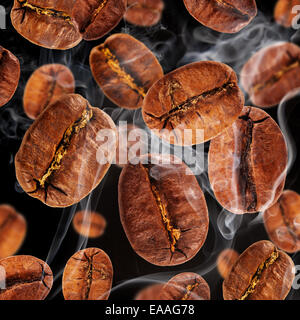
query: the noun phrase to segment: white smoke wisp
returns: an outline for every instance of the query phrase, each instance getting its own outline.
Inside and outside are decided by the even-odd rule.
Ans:
[[[286,110],[289,106],[289,102],[293,99],[299,97],[298,102],[300,102],[300,88],[297,88],[288,93],[281,101],[278,107],[277,113],[279,125],[284,136],[287,144],[288,152],[288,158],[287,173],[289,172],[293,165],[295,161],[297,154],[297,149],[293,138],[289,128],[288,125],[288,120],[286,114]]]
[[[223,209],[219,214],[217,219],[217,223],[219,230],[225,240],[233,240],[234,237],[237,231],[241,225],[243,219],[243,215],[234,214],[227,211],[227,210]]]
[[[289,33],[273,23],[260,12],[253,22],[236,34],[230,35],[217,33],[200,25],[199,27],[195,28],[192,35],[194,41],[185,43],[188,49],[186,53],[179,63],[179,65],[184,65],[188,63],[205,60],[219,61],[232,66],[238,75],[242,67],[249,57],[259,50],[276,42],[283,41],[289,41]],[[208,45],[209,49],[200,52],[192,47],[201,42]],[[187,34],[185,39],[188,39]]]

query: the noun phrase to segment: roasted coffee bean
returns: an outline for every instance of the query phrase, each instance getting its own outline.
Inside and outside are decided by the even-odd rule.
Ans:
[[[249,24],[256,15],[257,13],[257,8],[255,0],[184,0],[185,5],[190,14],[197,20],[202,24],[214,30],[225,33],[235,33],[239,31]]]
[[[223,282],[223,296],[225,300],[284,300],[291,288],[294,278],[294,264],[292,260],[287,254],[282,251],[277,250],[275,246],[269,241],[263,240],[253,244],[242,253],[232,268],[231,272]]]
[[[105,252],[97,248],[89,248],[76,252],[68,261],[63,272],[62,287],[63,293],[65,300],[107,300],[109,296],[112,284],[113,276],[113,267],[110,259]]]
[[[93,75],[98,84],[101,88],[106,96],[120,107],[131,109],[136,109],[141,107],[144,98],[149,88],[159,79],[163,76],[163,70],[155,56],[144,44],[127,34],[115,34],[107,38],[104,43],[96,47],[91,51],[90,58],[90,64]]]
[[[77,211],[73,219],[73,226],[76,231],[77,232],[85,237],[94,238],[100,237],[103,234],[106,227],[106,221],[104,217],[100,214],[96,212],[84,211]]]
[[[164,285],[164,283],[158,283],[148,286],[140,291],[139,292],[136,296],[134,300],[160,300],[160,293]]]
[[[124,15],[126,6],[125,3],[126,0],[76,0],[72,13],[73,17],[78,24],[79,30],[85,40],[94,40],[98,39],[102,37],[114,28],[120,21]]]
[[[170,281],[165,284],[160,293],[160,299],[163,300],[210,300],[210,289],[206,281],[202,277],[195,273],[189,272],[185,272],[177,275],[173,277]]]
[[[0,205],[0,259],[10,256],[16,253],[21,246],[25,237],[27,228],[26,222],[25,218],[21,214],[17,213],[15,209],[9,205]]]
[[[119,205],[121,221],[129,242],[137,254],[152,264],[162,266],[169,266],[181,264],[193,258],[203,245],[207,235],[209,219],[205,198],[195,177],[187,166],[180,159],[167,155],[144,155],[134,161],[138,164],[129,163],[122,171],[119,182]]]
[[[256,105],[262,107],[268,107],[277,105],[288,92],[300,86],[300,48],[296,45],[292,43],[279,43],[267,47],[254,54],[244,66],[241,73],[241,81],[244,88],[250,96],[252,102]]]
[[[285,183],[287,162],[287,149],[284,137],[280,129],[276,123],[267,113],[260,109],[252,107],[245,107],[239,118],[234,124],[218,137],[211,141],[208,158],[208,172],[211,186],[218,201],[225,209],[236,214],[253,213],[260,211],[264,211],[275,203],[281,194]]]
[[[299,6],[300,4],[300,0],[278,0],[275,7],[274,12],[274,17],[276,22],[281,25],[288,28],[292,26],[293,20],[297,15],[297,11],[293,12],[293,8],[297,5]],[[296,21],[294,22],[297,22],[297,18]]]
[[[114,156],[115,145],[111,145],[97,140],[97,135],[100,130],[107,129],[116,134],[116,128],[111,118],[105,113],[99,109],[91,106],[86,99],[76,94],[64,95],[47,108],[43,112],[26,132],[19,150],[15,158],[16,175],[20,185],[29,195],[40,200],[51,207],[65,207],[76,203],[89,194],[100,182],[109,168]]]
[[[228,275],[230,272],[232,267],[236,261],[239,256],[239,255],[235,250],[231,249],[224,249],[219,255],[217,259],[217,267],[220,275],[225,279]]]
[[[149,27],[157,24],[161,20],[162,12],[164,8],[164,4],[163,0],[128,0],[127,5],[127,9],[124,17],[126,21],[132,24],[143,27]]]
[[[18,58],[13,55],[10,51],[0,46],[0,107],[6,104],[11,99],[15,92],[17,88],[19,82],[20,74],[20,64]]]
[[[14,5],[11,12],[11,20],[14,27],[18,33],[31,42],[42,47],[53,49],[58,49],[62,50],[71,48],[77,45],[82,39],[76,23],[72,20],[72,10],[76,0],[14,0]]]
[[[264,212],[264,224],[269,237],[275,245],[279,248],[283,250],[291,253],[296,252],[300,250],[300,195],[293,191],[289,190],[285,190],[281,196],[275,204],[270,208]]]
[[[238,86],[236,75],[232,69],[226,65],[218,62],[207,61],[203,61],[186,65],[166,75],[152,86],[145,98],[143,105],[143,117],[145,122],[150,129],[157,129],[153,132],[170,143],[180,145],[190,145],[202,143],[211,139],[218,135],[235,121],[241,112],[244,102],[244,98],[242,93]],[[191,134],[187,135],[187,129],[190,129]]]
[[[144,145],[143,143],[142,135],[140,135],[142,129],[132,124],[128,124],[124,125],[118,125],[118,138],[119,136],[116,152],[116,160],[115,162],[117,166],[123,167],[128,163],[130,158],[138,157],[142,154],[147,153],[146,147],[146,140]],[[135,148],[136,144],[142,148]],[[145,150],[144,151],[142,146],[145,146]]]
[[[51,289],[53,281],[53,276],[50,267],[43,261],[32,256],[24,255],[19,255],[5,258],[0,261],[0,300],[42,300],[46,298]]]
[[[74,93],[75,87],[75,81],[72,73],[70,69],[63,65],[59,64],[47,64],[49,65],[44,65],[39,68],[33,73],[29,79],[25,88],[24,93],[23,102],[24,110],[28,117],[32,119],[36,119],[39,114],[48,106],[52,103],[58,98],[64,94]]]

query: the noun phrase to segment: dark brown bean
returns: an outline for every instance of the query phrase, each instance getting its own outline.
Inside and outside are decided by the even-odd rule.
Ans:
[[[109,296],[112,284],[113,276],[113,267],[110,259],[105,252],[97,248],[89,248],[76,252],[68,261],[63,272],[62,287],[63,293],[65,300],[107,300]]]
[[[27,227],[25,218],[21,214],[17,213],[15,209],[9,205],[0,205],[0,259],[10,256],[16,253],[21,246],[24,240],[26,233]]]
[[[163,300],[210,300],[210,289],[206,281],[202,277],[195,273],[189,272],[185,272],[179,274],[175,276],[169,281],[165,284],[160,293],[160,299]]]
[[[164,8],[164,4],[163,0],[128,0],[127,5],[127,9],[124,17],[126,21],[132,24],[143,27],[149,27],[157,24],[161,20],[162,12]]]
[[[163,266],[168,266],[181,264],[193,258],[201,248],[206,238],[209,224],[206,202],[201,189],[195,177],[187,166],[172,155],[168,164],[168,155],[149,155],[149,165],[144,163],[148,155],[144,155],[139,158],[136,165],[130,163],[123,169],[119,181],[119,208],[121,221],[129,242],[137,254],[152,264]]]
[[[17,88],[19,82],[20,74],[20,64],[18,58],[13,55],[10,51],[0,46],[0,107],[8,103],[14,94]]]
[[[29,195],[40,200],[51,207],[66,207],[78,202],[92,191],[100,182],[109,168],[114,156],[115,145],[111,145],[103,151],[104,155],[99,152],[105,142],[97,140],[97,133],[103,129],[109,129],[117,135],[115,126],[111,118],[105,113],[99,109],[91,106],[86,99],[76,94],[64,95],[57,100],[44,111],[26,132],[19,150],[15,158],[16,175],[20,185]]]
[[[277,105],[288,92],[300,86],[300,48],[292,43],[282,42],[267,47],[254,54],[244,66],[241,72],[241,81],[244,88],[250,96],[252,102],[256,105],[262,107],[268,107]]]
[[[139,291],[135,298],[135,300],[160,300],[160,293],[164,285],[164,283],[157,283],[152,285],[151,285]]]
[[[72,10],[76,0],[14,0],[14,5],[11,11],[11,20],[14,27],[22,36],[31,42],[42,47],[53,49],[58,49],[63,50],[71,48],[77,45],[82,39],[76,23],[72,20]]]
[[[23,255],[8,257],[0,261],[0,300],[42,300],[46,298],[51,289],[53,281],[53,276],[50,267],[43,261],[32,256]]]
[[[96,212],[84,211],[77,211],[73,219],[73,226],[77,233],[84,236],[84,237],[95,238],[99,237],[103,234],[106,227],[106,221],[104,217],[100,214]]]
[[[76,0],[72,13],[73,17],[78,24],[79,30],[85,40],[94,40],[98,39],[102,37],[114,28],[120,21],[124,15],[126,6],[125,3],[126,0]]]
[[[239,31],[249,24],[256,15],[257,13],[257,8],[255,0],[184,0],[185,5],[190,14],[197,20],[204,25],[212,29],[220,32],[229,33],[235,33]]]
[[[235,250],[231,249],[224,249],[219,255],[217,259],[217,267],[220,275],[225,279],[228,275],[230,272],[232,267],[236,261],[239,256],[239,255]]]
[[[166,75],[152,86],[145,98],[143,105],[143,117],[146,124],[149,128],[159,130],[159,132],[154,131],[158,136],[172,144],[183,145],[190,145],[202,143],[211,139],[218,135],[235,121],[241,112],[244,104],[244,98],[242,93],[238,86],[236,74],[231,68],[224,64],[218,62],[206,61],[201,61],[184,66]],[[187,129],[191,129],[191,135],[185,135]]]
[[[74,77],[70,69],[63,65],[59,64],[48,64],[40,67],[32,74],[27,83],[24,91],[23,102],[24,110],[27,116],[32,119],[36,119],[39,114],[48,106],[52,103],[58,98],[64,94],[73,93],[75,89],[75,82]]]
[[[211,141],[208,158],[208,170],[211,186],[218,201],[225,209],[237,214],[252,213],[265,210],[274,204],[277,200],[282,192],[285,183],[287,163],[288,159],[287,154],[287,149],[284,137],[280,129],[276,123],[267,113],[260,109],[252,107],[245,107],[242,113],[237,121],[221,135]]]
[[[115,34],[107,38],[104,43],[96,47],[91,51],[90,58],[90,65],[94,78],[106,96],[120,107],[131,109],[136,109],[141,107],[144,98],[149,88],[159,79],[163,76],[163,70],[153,53],[141,42],[127,34]]]
[[[292,26],[293,19],[297,16],[297,12],[293,12],[293,8],[297,5],[299,6],[300,4],[300,0],[278,0],[275,6],[274,13],[274,18],[277,23],[284,26],[288,28]]]
[[[242,253],[232,268],[230,273],[223,283],[223,296],[225,300],[284,300],[291,288],[294,278],[294,264],[291,258],[282,251],[278,251],[274,245],[269,241],[263,240],[253,244]]]
[[[289,190],[285,190],[282,194],[278,200],[274,205],[264,212],[264,224],[269,237],[275,245],[279,248],[283,250],[291,253],[296,252],[300,250],[300,195],[293,191]]]

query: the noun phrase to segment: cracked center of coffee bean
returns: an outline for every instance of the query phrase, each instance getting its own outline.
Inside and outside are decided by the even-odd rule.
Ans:
[[[100,49],[105,56],[107,60],[106,61],[110,68],[120,77],[122,81],[128,85],[128,86],[139,94],[144,98],[146,94],[144,88],[136,84],[134,78],[129,74],[126,71],[123,67],[121,67],[120,63],[117,58],[110,50],[108,47],[104,47]]]
[[[36,180],[37,186],[35,190],[28,193],[35,193],[39,189],[43,188],[47,189],[47,184],[52,174],[56,171],[60,169],[62,160],[66,154],[69,146],[71,142],[72,137],[85,127],[91,119],[93,115],[92,111],[87,105],[87,107],[82,114],[80,118],[67,128],[61,141],[57,148],[53,159],[50,165],[43,176],[40,179]],[[45,202],[47,198],[47,192],[45,192]]]
[[[72,24],[71,21],[72,19],[70,15],[62,11],[60,11],[53,9],[48,8],[44,8],[37,6],[33,5],[26,0],[18,0],[18,1],[22,8],[26,11],[27,9],[32,11],[39,15],[42,15],[51,16],[64,19],[64,20],[70,22],[68,23]]]
[[[255,290],[263,272],[278,259],[279,255],[278,250],[277,252],[276,247],[270,256],[270,257],[260,264],[256,272],[251,279],[250,283],[248,287],[245,292],[239,300],[247,300],[247,299]]]
[[[277,72],[272,75],[269,79],[261,83],[258,83],[251,88],[251,92],[254,93],[256,93],[266,88],[271,86],[277,82],[288,72],[296,68],[300,67],[300,62],[297,57],[297,60],[293,59],[290,64],[287,65],[283,67]]]
[[[185,290],[186,290],[186,292],[184,296],[183,296],[181,300],[188,300],[188,299],[191,295],[193,290],[196,288],[201,284],[196,280],[194,284],[188,285]]]
[[[256,187],[253,174],[253,168],[251,158],[251,148],[253,140],[253,129],[255,124],[265,121],[269,117],[266,117],[260,120],[253,121],[249,115],[251,111],[250,107],[247,114],[238,118],[245,121],[246,121],[246,125],[243,136],[242,141],[243,146],[242,147],[240,168],[239,177],[239,188],[242,195],[243,207],[248,211],[256,210],[257,204],[257,196]]]
[[[149,172],[149,168],[143,166],[141,167],[145,170],[148,177],[151,185],[151,189],[156,201],[158,207],[160,211],[163,223],[170,241],[170,249],[172,253],[176,251],[175,250],[176,244],[179,239],[181,235],[181,233],[179,229],[174,228],[169,217],[169,215],[165,206],[162,201],[159,190],[155,184],[155,183],[154,179],[150,176]]]

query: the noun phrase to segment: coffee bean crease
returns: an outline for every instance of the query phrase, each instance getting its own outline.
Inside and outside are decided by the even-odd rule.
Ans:
[[[66,154],[70,145],[72,138],[76,134],[82,129],[87,126],[87,125],[92,118],[94,114],[87,104],[86,108],[83,112],[81,117],[68,127],[64,134],[62,139],[56,149],[54,157],[50,165],[43,175],[40,179],[34,179],[37,185],[35,190],[28,192],[29,194],[36,193],[40,189],[45,188],[45,203],[47,200],[47,190],[49,186],[66,195],[67,195],[63,190],[53,185],[49,182],[51,175],[56,171],[60,169],[62,160]]]
[[[95,256],[99,254],[99,252],[97,252],[89,256],[84,251],[83,255],[85,259],[80,259],[73,257],[71,257],[75,260],[88,262],[88,266],[86,267],[87,271],[85,279],[87,284],[86,287],[86,289],[84,297],[85,300],[88,300],[89,298],[90,293],[93,280],[93,276],[94,272],[96,272],[100,273],[100,277],[97,277],[97,280],[105,280],[109,278],[109,275],[102,270],[95,268],[93,259],[94,259]],[[82,280],[82,278],[78,278],[75,280]]]
[[[298,241],[300,241],[300,235],[297,235],[297,230],[295,226],[289,219],[286,215],[285,210],[286,204],[283,203],[283,199],[280,199],[279,202],[279,207],[281,216],[289,234],[290,234],[295,244],[297,244]]]
[[[109,66],[121,79],[124,82],[133,90],[138,93],[138,94],[144,98],[146,94],[145,89],[138,84],[137,85],[136,81],[133,76],[132,76],[126,71],[124,67],[121,66],[119,61],[118,59],[111,51],[107,46],[105,46],[100,49],[105,56],[106,57],[106,61]]]
[[[24,16],[25,16],[26,10],[29,10],[36,13],[38,15],[52,16],[55,17],[60,18],[72,24],[72,19],[70,15],[62,11],[57,10],[49,8],[44,8],[30,4],[28,0],[18,0],[18,1],[21,6],[19,9],[24,10],[25,10],[24,13],[23,19],[21,20],[24,20]]]
[[[269,257],[265,261],[260,264],[255,273],[252,277],[250,281],[250,283],[244,294],[237,300],[247,300],[248,297],[254,292],[257,285],[260,280],[261,277],[263,272],[278,259],[279,255],[279,253],[275,247],[274,250]]]
[[[257,204],[257,195],[255,183],[253,173],[253,168],[251,158],[251,148],[253,141],[253,133],[254,125],[263,122],[269,118],[268,116],[256,121],[253,121],[250,116],[251,109],[249,108],[246,115],[240,116],[239,119],[246,121],[245,138],[247,139],[243,139],[244,143],[241,156],[241,161],[239,179],[239,185],[240,191],[242,195],[243,203],[244,208],[248,211],[256,210]]]
[[[171,222],[168,212],[164,204],[163,203],[158,189],[154,182],[154,179],[150,177],[149,170],[149,169],[142,165],[142,167],[145,171],[149,180],[149,182],[151,186],[151,190],[156,201],[156,203],[160,211],[162,220],[163,223],[169,239],[170,241],[170,249],[173,254],[175,250],[180,252],[184,254],[185,255],[180,249],[176,248],[176,244],[180,237],[181,233],[179,229],[175,228],[174,227]],[[171,258],[172,260],[172,255]]]
[[[248,14],[246,13],[244,13],[237,9],[236,7],[229,3],[223,0],[215,0],[217,5],[221,6],[222,8],[227,9],[230,13],[232,15],[238,16],[238,18],[246,21],[250,18]]]
[[[97,17],[101,12],[106,5],[108,1],[109,0],[100,0],[100,3],[98,7],[94,9],[89,20],[88,19],[82,28],[81,28],[80,32],[83,33],[85,32],[88,27],[89,26],[95,21]]]
[[[290,71],[299,67],[300,67],[300,60],[297,56],[297,58],[292,58],[290,63],[283,67],[277,72],[273,74],[270,78],[265,81],[264,82],[255,84],[250,90],[251,93],[256,93],[263,90],[264,89],[273,85],[281,79],[284,75]]]
[[[47,274],[44,269],[44,267],[40,262],[36,262],[40,264],[41,268],[41,273],[40,275],[30,274],[30,277],[27,279],[23,279],[11,277],[11,278],[5,280],[5,288],[3,289],[0,288],[0,294],[4,293],[4,292],[20,285],[33,283],[36,282],[42,282],[45,287],[49,290],[50,290],[49,286],[44,282],[45,277],[50,276],[51,276],[51,274]]]
[[[171,107],[172,107],[170,111],[160,116],[156,116],[147,112],[144,113],[152,118],[158,119],[163,122],[163,130],[167,125],[169,121],[172,126],[171,120],[176,117],[176,115],[190,111],[191,109],[195,109],[200,108],[198,104],[205,99],[212,97],[210,96],[215,96],[226,92],[237,85],[231,82],[227,82],[220,87],[214,88],[198,95],[194,96],[179,104],[175,104],[174,94],[176,89],[180,87],[180,84],[176,82],[177,83],[170,84],[169,89],[169,94],[172,102]],[[203,120],[200,113],[196,110],[195,112],[201,120]]]
[[[42,108],[42,110],[46,108],[49,104],[53,97],[56,86],[58,86],[57,78],[59,74],[63,72],[63,70],[61,70],[55,71],[51,69],[50,72],[51,82],[51,86],[49,90],[47,98]],[[40,72],[42,73],[48,77],[49,75],[49,74],[43,71]]]
[[[186,287],[186,292],[184,296],[183,296],[181,300],[188,300],[192,293],[192,291],[200,285],[200,281],[199,283],[198,279],[196,279],[194,284],[191,284]]]

